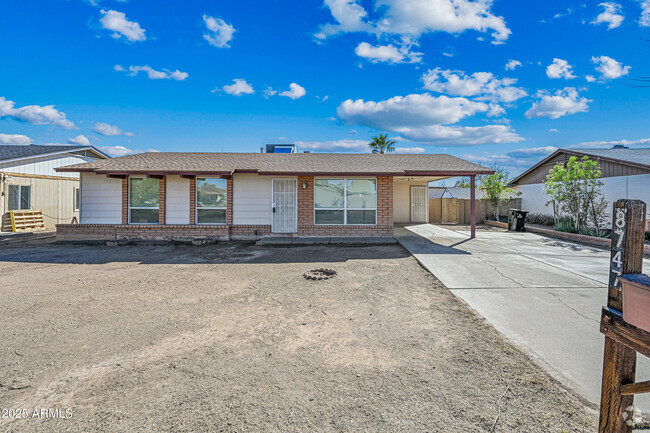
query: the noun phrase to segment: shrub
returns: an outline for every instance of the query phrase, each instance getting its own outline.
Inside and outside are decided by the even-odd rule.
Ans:
[[[557,221],[554,226],[554,229],[558,231],[570,233],[575,233],[575,224],[574,220],[570,217],[560,217]]]
[[[553,227],[555,222],[553,216],[540,213],[528,213],[526,220],[527,223],[545,226]]]

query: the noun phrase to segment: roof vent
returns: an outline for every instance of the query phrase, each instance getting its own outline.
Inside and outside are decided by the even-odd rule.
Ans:
[[[628,149],[630,148],[626,146],[621,144],[617,144],[613,146],[612,149]]]

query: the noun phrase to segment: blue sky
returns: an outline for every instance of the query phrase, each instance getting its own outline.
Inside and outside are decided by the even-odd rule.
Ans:
[[[515,174],[558,147],[610,147],[621,140],[632,147],[650,146],[650,89],[629,87],[638,76],[650,76],[650,0],[598,2],[495,0],[455,0],[455,10],[449,0],[203,1],[91,0],[4,1],[0,3],[0,50],[3,60],[0,70],[0,144],[90,143],[116,156],[145,150],[257,152],[266,143],[297,142],[302,150],[361,152],[372,136],[384,132],[396,139],[398,152],[448,153],[486,164],[499,163]]]

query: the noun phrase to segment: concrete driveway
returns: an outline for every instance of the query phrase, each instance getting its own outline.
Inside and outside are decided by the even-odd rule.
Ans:
[[[395,237],[425,267],[461,299],[486,319],[499,331],[543,366],[556,378],[592,403],[599,404],[604,337],[599,332],[600,310],[606,302],[609,253],[603,250],[547,238],[530,233],[478,231],[476,239],[469,239],[469,232],[453,231],[437,226],[424,224],[395,228]],[[640,355],[637,370],[637,380],[650,380],[650,360]],[[635,405],[647,416],[650,412],[650,395],[635,397]],[[650,271],[650,261],[644,260],[644,271]]]

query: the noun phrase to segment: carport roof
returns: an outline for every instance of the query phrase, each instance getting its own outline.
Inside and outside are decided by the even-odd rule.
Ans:
[[[225,176],[237,173],[254,173],[266,175],[340,175],[431,176],[457,176],[494,173],[491,169],[445,154],[421,154],[417,155],[395,154],[362,154],[304,153],[285,154],[263,153],[197,153],[175,152],[151,152],[104,160],[100,160],[57,168],[58,172],[90,172],[119,175],[142,174],[217,175]]]

